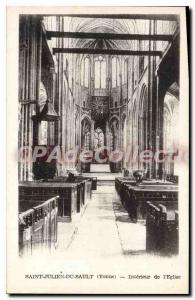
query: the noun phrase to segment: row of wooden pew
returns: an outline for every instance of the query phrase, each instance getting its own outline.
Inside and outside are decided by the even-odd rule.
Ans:
[[[20,254],[28,252],[32,253],[35,248],[47,249],[51,249],[57,245],[57,222],[64,222],[69,221],[73,222],[78,214],[82,213],[87,203],[91,198],[92,190],[96,189],[97,183],[97,179],[77,176],[70,183],[70,178],[66,177],[58,177],[45,181],[19,182],[19,246]]]
[[[178,249],[178,186],[170,182],[158,182],[154,180],[144,180],[141,184],[137,185],[133,179],[123,177],[125,178],[115,178],[115,186],[123,205],[127,211],[130,217],[132,222],[145,221],[146,227],[146,250],[149,252],[159,252],[167,254],[177,253]]]

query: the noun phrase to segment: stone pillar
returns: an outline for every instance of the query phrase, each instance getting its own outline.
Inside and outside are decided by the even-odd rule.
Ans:
[[[91,96],[94,96],[95,82],[95,67],[94,63],[95,65],[94,58],[95,57],[92,57],[91,62],[92,62],[91,65],[91,80],[90,84],[91,82],[90,86],[91,88],[90,93],[91,91]]]
[[[156,133],[155,146],[155,150],[154,148],[155,153],[159,151],[160,147],[160,118],[159,95],[159,77],[157,74],[156,79],[156,125]],[[155,160],[154,162],[154,176],[157,180],[159,178],[158,169],[159,169],[159,165]]]
[[[164,128],[163,130],[164,124],[164,118],[163,120],[164,112],[164,103],[165,91],[163,87],[163,77],[162,79],[160,75],[158,81],[158,146],[157,144],[159,151],[163,150],[164,147],[163,146],[164,143],[163,138]],[[156,174],[158,171],[158,176],[161,180],[163,178],[164,168],[164,163],[162,162],[160,162],[156,164]],[[162,157],[163,156],[159,157],[162,158]]]
[[[157,115],[156,106],[156,79],[155,75],[156,63],[156,58],[153,56],[149,56],[148,59],[148,112],[148,143],[147,148],[153,152],[153,154],[155,153],[156,149],[156,113]],[[148,178],[155,177],[155,163],[153,160],[152,162],[148,164]],[[156,30],[156,21],[154,20],[150,20],[149,29],[149,34],[155,34]],[[156,42],[154,41],[149,41],[149,50],[153,51],[154,50],[156,49]]]
[[[20,31],[19,42],[19,100],[20,106],[19,139],[19,147],[25,147],[23,146],[31,147],[38,142],[38,129],[39,123],[33,124],[32,117],[38,110],[39,93],[40,89],[41,67],[42,41],[42,27],[41,18],[36,16],[20,16],[19,20],[20,24],[19,33]],[[30,160],[26,160],[23,164],[19,164],[19,180],[32,180],[32,163]]]
[[[94,151],[94,127],[95,123],[92,119],[91,124],[91,150]]]
[[[37,25],[37,33],[36,31],[37,37],[37,59],[36,78],[36,114],[40,113],[39,112],[39,107],[40,91],[41,73],[42,55],[42,28],[41,23],[38,27]],[[39,134],[40,122],[34,122],[33,131],[33,144],[36,145],[39,143],[39,137],[38,139]]]
[[[105,129],[106,133],[106,141],[107,141],[106,145],[109,150],[110,150],[110,140],[109,127],[109,123],[110,122],[106,121],[106,131]]]
[[[95,86],[95,80],[93,76],[91,79],[91,96],[95,95],[94,94]]]

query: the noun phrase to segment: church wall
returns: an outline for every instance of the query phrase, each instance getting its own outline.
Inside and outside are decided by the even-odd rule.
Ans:
[[[155,73],[156,67],[160,61],[160,58],[135,56],[125,57],[118,57],[117,67],[118,73],[116,78],[117,86],[112,88],[112,57],[106,56],[106,89],[99,88],[95,88],[95,79],[94,56],[90,56],[88,74],[89,78],[88,87],[81,84],[82,71],[82,60],[88,56],[68,54],[52,54],[52,47],[68,47],[72,43],[71,39],[54,39],[47,41],[45,33],[45,28],[49,30],[58,30],[63,31],[66,25],[63,17],[57,17],[51,21],[49,17],[44,19],[44,25],[40,17],[24,17],[20,18],[20,28],[21,32],[20,39],[19,66],[19,101],[20,105],[19,114],[19,146],[31,146],[38,144],[39,126],[34,125],[31,116],[36,113],[37,106],[40,102],[40,81],[44,85],[48,99],[53,103],[56,112],[60,117],[59,121],[48,123],[48,145],[60,145],[67,151],[81,147],[81,121],[85,116],[91,121],[91,135],[93,135],[94,124],[91,114],[91,106],[92,96],[107,96],[109,103],[109,115],[105,125],[106,131],[106,141],[109,146],[111,142],[110,137],[110,125],[113,118],[118,119],[118,129],[119,131],[117,144],[120,150],[127,151],[127,148],[136,149],[140,144],[148,149],[155,150],[157,147],[157,139],[159,123],[159,111],[157,105],[157,78]],[[169,34],[174,32],[176,24],[172,21],[172,25],[158,22],[151,24],[150,30],[160,34],[165,33]],[[147,42],[141,43],[136,42],[132,47],[145,50],[152,49],[161,49],[165,50],[167,46],[167,42],[162,42],[152,43]],[[19,178],[22,180],[29,180],[33,179],[32,168],[32,163],[27,161],[24,165],[19,165]],[[150,169],[150,175],[154,175],[153,166],[144,166],[138,161],[129,160],[123,165],[130,170],[146,167]],[[58,174],[64,175],[68,169],[74,168],[76,163],[64,162],[63,165],[58,166]],[[147,119],[147,129],[143,125],[143,109],[146,113]],[[141,140],[146,131],[147,136],[145,145]],[[143,86],[146,92],[143,100]],[[126,149],[124,149],[124,140],[126,140]],[[125,124],[125,133],[122,132]]]

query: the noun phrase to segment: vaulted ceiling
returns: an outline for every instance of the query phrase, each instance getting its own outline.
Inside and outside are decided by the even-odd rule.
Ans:
[[[135,20],[118,20],[114,19],[94,18],[88,19],[76,18],[72,18],[70,25],[70,31],[80,32],[84,32],[117,33],[136,33],[138,32]],[[90,39],[84,40],[82,39],[72,40],[72,46],[77,47],[85,47],[97,49],[128,49],[133,48],[133,41],[128,41],[101,39]]]
[[[149,35],[149,20],[120,19],[106,18],[95,18],[73,17],[64,17],[62,16],[57,18],[61,19],[62,27],[61,25],[59,29],[57,23],[60,21],[56,21],[54,17],[45,17],[48,21],[49,27],[47,25],[47,30],[70,32],[96,33],[133,34],[142,34]],[[97,39],[87,38],[61,38],[62,43],[64,47],[81,48],[104,49],[132,50],[136,50],[139,48],[139,44],[138,40],[114,40],[106,38]],[[159,20],[156,24],[156,34],[173,34],[177,26],[177,22],[173,21],[165,21]],[[142,41],[142,48],[147,50],[148,46],[148,41]],[[156,43],[157,50],[160,50],[163,46],[161,41]],[[167,43],[163,41],[164,45]]]

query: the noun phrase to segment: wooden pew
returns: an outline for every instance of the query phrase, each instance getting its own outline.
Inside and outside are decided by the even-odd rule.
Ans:
[[[80,175],[75,175],[75,179],[83,181],[81,180],[90,180],[91,182],[91,188],[92,190],[96,190],[97,188],[97,177],[93,177]],[[68,179],[68,176],[60,176],[53,178],[56,179],[56,178],[59,179],[61,178],[64,182],[65,179]]]
[[[91,198],[92,182],[90,179],[77,178],[72,182],[67,182],[68,177],[57,177],[53,179],[48,179],[47,182],[43,182],[43,180],[36,182],[26,182],[20,183],[19,188],[19,207],[20,211],[28,210],[28,208],[43,202],[49,197],[60,195],[59,206],[59,220],[63,221],[63,219],[68,218],[72,219],[76,213],[80,213]]]
[[[178,233],[178,211],[168,207],[166,205],[158,204],[148,201],[147,204],[146,230],[146,252],[159,252],[162,254],[178,254],[178,246],[179,242]]]
[[[126,177],[116,177],[115,180],[115,188],[119,195],[120,195],[121,199],[122,200],[124,192],[125,183],[134,184],[135,182],[132,178]]]
[[[92,185],[91,186],[92,191],[93,190],[97,190],[97,177],[92,176],[94,177],[91,177],[87,176],[89,177],[85,176],[77,176],[77,178],[82,180],[82,179],[86,180],[84,179],[90,180]]]
[[[50,182],[20,182],[19,185],[19,211],[22,212],[30,208],[40,204],[52,197],[59,196],[58,207],[58,217],[59,221],[64,221],[67,219],[72,220],[77,212],[77,189],[78,183]]]
[[[145,180],[139,185],[136,184],[135,180],[129,177],[119,177],[115,179],[115,187],[117,191],[120,196],[121,201],[123,205],[128,211],[131,216],[135,219],[136,219],[137,204],[132,200],[133,196],[136,200],[137,197],[139,200],[139,187],[141,193],[144,186],[146,188],[149,187],[154,187],[154,191],[156,188],[156,186],[163,190],[163,186],[166,191],[166,187],[169,186],[175,187],[174,183],[168,182],[164,182],[153,180]],[[135,193],[132,193],[134,189]],[[138,205],[138,211],[139,209],[139,203]],[[141,215],[141,219],[143,218]],[[151,199],[146,199],[149,200]]]
[[[143,185],[135,186],[127,185],[126,188],[126,196],[124,205],[128,212],[131,218],[135,223],[138,219],[142,219],[142,220],[146,218],[147,206],[147,201],[151,201],[160,204],[168,205],[169,207],[173,207],[178,210],[178,186],[176,186],[171,184],[155,185],[150,184],[147,184]]]
[[[77,212],[79,213],[81,210],[87,203],[91,198],[92,196],[92,182],[90,179],[86,179],[82,177],[76,177],[72,180],[75,180],[71,183],[76,183],[77,185]],[[60,176],[61,177],[56,177],[53,179],[48,181],[53,182],[63,182],[67,183],[68,181],[68,177]]]
[[[120,196],[122,191],[122,190],[125,185],[127,184],[133,186],[137,186],[136,182],[134,181],[136,180],[131,177],[116,177],[115,180],[115,186],[116,190]],[[173,183],[171,182],[166,182],[158,181],[154,179],[152,180],[143,180],[143,182],[139,185],[169,185],[169,184],[173,185]]]
[[[50,199],[26,211],[19,214],[19,251],[20,255],[28,254],[32,254],[36,248],[42,251],[55,249],[57,242],[57,224],[58,206],[58,202],[59,196]]]

